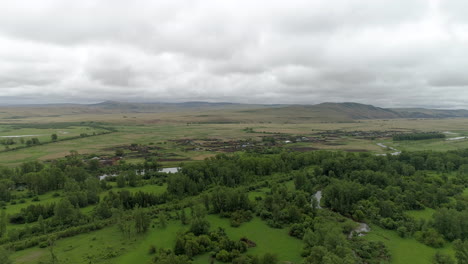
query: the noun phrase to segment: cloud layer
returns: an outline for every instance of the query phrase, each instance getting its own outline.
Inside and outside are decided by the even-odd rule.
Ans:
[[[0,2],[0,103],[8,103],[8,98],[32,98],[37,102],[94,102],[102,100],[167,101],[186,101],[197,100],[254,103],[315,103],[327,101],[352,101],[383,106],[418,106],[452,108],[468,108],[468,29],[467,2],[463,0],[334,0],[247,1],[181,0],[162,1],[88,0],[75,1],[53,0],[17,0]]]

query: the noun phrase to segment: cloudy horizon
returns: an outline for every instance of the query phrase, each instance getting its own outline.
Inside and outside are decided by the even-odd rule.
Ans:
[[[350,0],[230,1],[187,0],[163,1],[86,0],[82,1],[56,0],[18,1],[0,2],[0,104],[43,103],[92,103],[108,100],[146,102],[173,102],[196,101],[274,104],[314,104],[324,102],[355,102],[387,107],[468,108],[468,41],[468,2],[460,0]]]

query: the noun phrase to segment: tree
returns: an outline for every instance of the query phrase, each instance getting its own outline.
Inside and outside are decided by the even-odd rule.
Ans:
[[[118,207],[120,208],[115,208],[113,211],[113,218],[114,218],[118,228],[122,233],[122,234],[128,238],[131,238],[132,232],[132,227],[131,222],[126,219],[125,214],[125,213],[122,207]]]
[[[137,187],[138,182],[138,178],[134,171],[129,171],[126,173],[126,177],[128,181],[128,185],[131,187]]]
[[[75,220],[77,215],[76,210],[73,206],[68,199],[62,199],[61,201],[57,203],[54,209],[54,217],[57,222],[61,224],[68,224],[74,221]]]
[[[115,156],[121,157],[124,156],[124,150],[122,149],[117,149],[115,152]]]
[[[5,210],[2,210],[2,212],[0,216],[0,238],[2,237],[6,234],[7,220],[6,214]]]
[[[7,250],[2,247],[0,247],[0,263],[5,264],[10,264],[14,263],[10,260],[10,257],[9,259],[10,254]]]
[[[468,264],[468,240],[462,241],[458,239],[459,240],[455,240],[453,244],[455,252],[455,255],[458,262],[456,263],[461,264]]]
[[[135,223],[135,228],[137,233],[143,233],[147,231],[150,225],[150,222],[151,220],[148,215],[144,212],[142,208],[141,208],[137,205],[135,209],[134,208],[134,213],[133,215]]]
[[[48,247],[51,259],[50,263],[53,264],[54,264],[58,263],[58,259],[54,251],[56,238],[52,236],[51,235],[48,239],[48,241],[49,247]]]
[[[278,259],[279,258],[275,255],[270,253],[265,253],[265,254],[261,259],[261,263],[264,264],[275,264],[279,262]]]
[[[122,188],[125,187],[126,183],[124,175],[120,174],[116,177],[117,186],[118,188]]]
[[[455,264],[455,262],[452,257],[443,253],[439,252],[437,252],[434,256],[433,260],[433,264]]]
[[[44,235],[46,232],[46,224],[44,223],[44,219],[42,215],[41,214],[38,218],[38,224],[39,228]]]
[[[112,216],[112,212],[110,207],[106,201],[98,203],[98,204],[95,208],[94,215],[95,213],[95,216],[101,219],[106,219],[111,217]]]
[[[89,178],[85,180],[85,183],[87,198],[89,204],[94,204],[98,203],[100,198],[99,196],[100,190],[101,192],[100,181],[96,178]]]
[[[160,250],[153,260],[152,264],[153,263],[158,264],[188,264],[192,263],[188,258],[186,255],[178,255],[174,254],[171,250],[167,250],[161,249]]]
[[[181,222],[183,225],[187,225],[188,223],[188,221],[186,215],[184,207],[181,212],[180,218]]]
[[[160,212],[159,215],[159,226],[164,229],[165,228],[167,227],[167,221],[165,212]]]
[[[53,141],[57,141],[58,137],[57,134],[52,134],[51,137],[52,142]]]
[[[210,226],[210,224],[206,219],[197,217],[192,220],[191,228],[190,226],[190,231],[196,235],[197,236],[208,233]]]

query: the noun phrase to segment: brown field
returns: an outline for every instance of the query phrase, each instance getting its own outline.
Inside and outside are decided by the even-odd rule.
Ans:
[[[423,131],[449,131],[462,134],[468,131],[468,118],[432,119],[399,119],[377,120],[357,120],[350,122],[326,122],[324,116],[315,119],[298,116],[288,116],[282,112],[225,110],[158,113],[108,113],[94,112],[84,113],[80,110],[63,108],[47,109],[0,109],[0,128],[24,124],[46,124],[89,121],[102,122],[119,130],[110,134],[81,138],[6,152],[0,152],[0,165],[16,166],[22,162],[36,159],[45,161],[66,156],[73,149],[81,154],[114,155],[115,147],[136,144],[157,146],[159,149],[150,152],[165,164],[173,164],[189,160],[201,160],[221,152],[240,151],[244,141],[261,142],[263,137],[275,137],[277,144],[301,151],[318,149],[341,150],[353,152],[369,151],[376,153],[385,153],[386,150],[376,145],[379,141],[402,149],[415,150],[421,149],[444,150],[468,147],[467,141],[448,142],[440,141],[420,142],[413,144],[400,143],[392,145],[389,135],[385,136],[387,131],[400,132]],[[308,137],[314,140],[293,143],[284,143],[287,137]],[[134,153],[128,158],[133,161],[138,161],[140,156]],[[185,145],[174,140],[184,139],[192,142]],[[253,129],[254,133],[245,132],[246,127]],[[363,136],[358,136],[361,131],[368,132]],[[216,144],[209,140],[217,140]]]

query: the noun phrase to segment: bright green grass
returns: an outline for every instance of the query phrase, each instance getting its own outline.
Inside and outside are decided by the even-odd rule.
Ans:
[[[385,230],[379,227],[372,225],[372,231],[365,236],[366,239],[370,241],[382,241],[387,246],[392,257],[391,263],[396,264],[428,264],[432,263],[432,259],[436,252],[439,251],[449,255],[454,256],[454,252],[452,246],[448,242],[442,249],[436,249],[420,243],[413,238],[401,238],[395,231]]]
[[[281,263],[284,261],[290,261],[293,263],[300,263],[302,259],[300,255],[303,246],[302,241],[288,235],[287,229],[274,229],[270,227],[264,222],[258,218],[255,218],[249,222],[243,224],[237,228],[231,227],[228,219],[224,219],[214,215],[210,215],[206,218],[210,221],[212,230],[222,226],[231,240],[238,240],[244,236],[253,241],[258,245],[256,247],[248,249],[247,254],[258,255],[262,255],[265,253],[270,253],[277,254]],[[194,264],[203,264],[208,263],[209,254],[205,254],[195,258]]]
[[[12,129],[8,126],[0,125],[0,139],[8,139],[5,137],[12,136],[19,136],[21,137],[11,138],[17,143],[9,147],[13,148],[26,145],[24,142],[32,138],[38,138],[40,142],[45,143],[51,142],[51,135],[56,134],[59,140],[62,139],[79,136],[80,134],[85,133],[89,135],[96,133],[105,132],[101,129],[96,129],[88,127],[83,126],[72,126],[67,128],[61,129],[48,129],[26,128]],[[23,144],[20,143],[23,138]]]
[[[53,191],[45,194],[39,195],[38,194],[39,201],[32,201],[32,198],[24,198],[25,203],[19,203],[20,199],[15,200],[17,203],[13,205],[12,206],[9,202],[5,207],[6,213],[8,215],[13,215],[19,213],[22,209],[27,207],[31,205],[36,205],[40,204],[44,205],[58,202],[63,198],[62,195],[62,191]],[[27,225],[10,224],[8,221],[7,228],[8,230],[13,229],[22,228],[26,226]],[[54,192],[55,193],[59,193],[61,195],[58,197],[53,197]],[[26,191],[22,192],[18,192],[18,196],[26,193]]]
[[[271,191],[270,188],[269,188],[263,187],[265,188],[261,188],[254,191],[249,192],[248,195],[249,199],[252,201],[254,201],[256,197],[260,197],[265,198],[268,192],[269,193]]]
[[[423,219],[427,221],[431,219],[432,219],[432,215],[434,214],[435,210],[431,208],[426,208],[422,210],[412,210],[405,212],[410,216],[414,218],[414,219],[418,221],[421,219]]]
[[[60,263],[74,264],[89,263],[115,263],[108,258],[119,254],[131,245],[132,241],[123,238],[121,233],[117,229],[116,227],[111,227],[89,233],[81,234],[73,237],[62,239],[57,241],[54,250]],[[25,263],[32,264],[36,264],[50,260],[50,254],[47,248],[42,248],[35,247],[25,250],[16,252],[12,254],[11,259],[14,259],[16,264]]]
[[[164,248],[168,248],[173,249],[177,232],[184,231],[188,228],[181,225],[180,221],[170,221],[165,229],[157,228],[151,228],[148,233],[138,238],[138,240],[132,247],[129,251],[122,255],[114,259],[112,263],[118,264],[137,263],[149,263],[152,257],[149,253],[149,249],[151,245],[155,245],[157,249]]]
[[[54,191],[39,195],[38,194],[39,201],[32,201],[32,198],[24,198],[25,203],[22,203],[18,202],[22,199],[18,199],[14,200],[18,203],[12,205],[9,203],[7,203],[6,208],[6,213],[12,215],[10,214],[15,214],[20,212],[21,210],[22,209],[32,205],[56,203],[62,199],[62,191]],[[52,196],[54,193],[58,193],[61,195],[57,197]],[[26,191],[24,191],[24,194],[26,194]]]
[[[179,221],[170,221],[166,228],[151,227],[148,233],[128,239],[123,237],[116,227],[112,227],[56,241],[55,253],[61,263],[80,264],[91,263],[104,264],[148,263],[152,257],[148,252],[150,246],[153,245],[157,248],[174,248],[176,234],[187,230],[188,226],[182,226]],[[228,219],[223,219],[215,215],[206,216],[211,224],[211,230],[221,227],[225,229],[229,237],[234,240],[238,240],[244,236],[257,243],[257,246],[248,250],[248,254],[261,255],[268,252],[277,254],[281,261],[291,261],[296,264],[301,262],[300,252],[302,248],[302,242],[289,236],[286,229],[275,229],[268,227],[266,223],[256,218],[238,228],[230,227]],[[33,264],[47,261],[50,256],[49,250],[35,247],[26,250],[15,252],[11,257],[18,264],[28,263]],[[207,263],[208,253],[195,258],[194,264],[202,264]]]
[[[167,189],[167,184],[163,184],[162,186],[151,184],[146,184],[142,186],[134,187],[126,187],[120,188],[116,187],[116,183],[114,182],[109,182],[108,184],[113,187],[110,191],[116,192],[124,190],[127,190],[133,193],[140,191],[145,192],[160,194],[166,191]],[[107,192],[103,192],[102,194],[101,192],[101,198],[107,194]]]
[[[429,140],[404,141],[388,141],[383,144],[394,147],[399,150],[414,151],[426,150],[441,151],[447,151],[452,150],[463,149],[468,148],[468,139],[449,141],[442,139],[433,139]]]
[[[294,191],[295,189],[295,185],[293,180],[289,181],[282,183],[289,189],[287,190]]]

